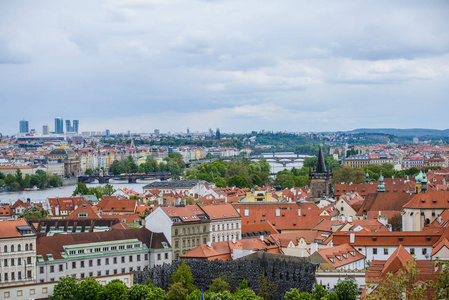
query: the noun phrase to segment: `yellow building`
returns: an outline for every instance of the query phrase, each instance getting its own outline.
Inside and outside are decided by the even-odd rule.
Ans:
[[[282,198],[282,192],[278,191],[274,193],[263,191],[248,191],[246,194],[245,198],[239,201],[241,202],[279,202]]]

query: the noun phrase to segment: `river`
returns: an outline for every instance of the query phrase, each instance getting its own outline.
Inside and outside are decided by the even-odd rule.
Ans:
[[[45,202],[46,198],[61,197],[70,197],[75,189],[77,185],[68,185],[64,186],[55,188],[51,188],[33,191],[5,192],[0,192],[0,203],[7,203],[12,204],[19,199],[23,201],[30,197],[31,202]],[[137,180],[137,183],[128,183],[128,181],[110,180],[110,184],[117,190],[124,187],[131,189],[139,193],[143,193],[143,186],[149,184],[155,180]],[[89,183],[85,185],[88,187],[93,187],[106,184],[93,183]]]

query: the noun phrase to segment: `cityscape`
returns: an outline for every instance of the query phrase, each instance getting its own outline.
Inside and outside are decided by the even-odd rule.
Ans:
[[[449,128],[448,124],[449,62],[449,3],[445,1],[372,2],[283,0],[279,1],[185,1],[109,0],[68,2],[63,1],[0,2],[0,93],[2,117],[0,124],[0,299],[240,300],[244,299],[299,300],[449,299]]]

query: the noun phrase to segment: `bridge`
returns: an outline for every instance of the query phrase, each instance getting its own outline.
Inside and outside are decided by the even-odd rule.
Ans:
[[[137,179],[155,179],[166,180],[171,178],[172,174],[168,172],[154,172],[152,173],[148,173],[146,174],[142,173],[113,175],[97,174],[92,175],[78,176],[78,182],[87,183],[93,183],[96,179],[100,183],[108,183],[112,178],[117,180],[122,179],[127,179],[129,183],[136,183]]]
[[[289,164],[304,160],[308,158],[315,157],[309,155],[297,154],[293,152],[274,152],[272,153],[263,153],[259,155],[254,155],[243,157],[229,157],[215,158],[193,161],[186,163],[186,168],[188,168],[195,165],[199,165],[203,163],[211,163],[218,160],[225,161],[229,162],[237,160],[237,159],[246,158],[253,161],[257,161],[263,159],[270,163],[275,163],[282,164],[284,168]]]

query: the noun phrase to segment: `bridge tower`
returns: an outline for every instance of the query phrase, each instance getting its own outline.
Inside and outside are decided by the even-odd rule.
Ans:
[[[331,168],[327,169],[325,163],[323,151],[321,145],[319,149],[317,167],[313,170],[309,170],[309,176],[311,192],[311,201],[318,201],[325,197],[332,197],[332,189],[331,185],[332,185],[333,174]]]

